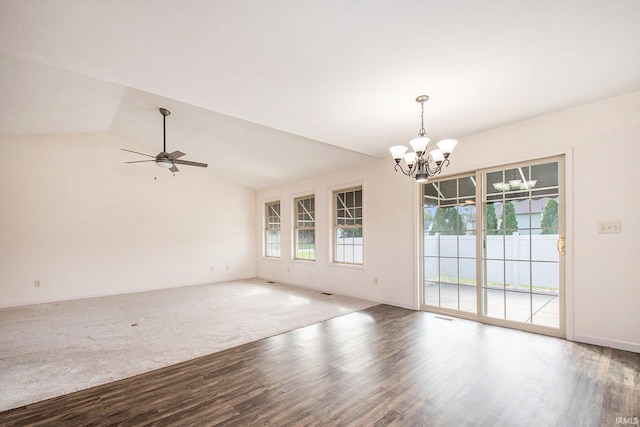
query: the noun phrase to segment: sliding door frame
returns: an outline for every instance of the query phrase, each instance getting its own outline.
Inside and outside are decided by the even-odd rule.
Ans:
[[[418,305],[421,310],[443,314],[484,323],[569,339],[573,337],[572,324],[573,310],[569,302],[573,300],[571,281],[572,277],[570,258],[572,237],[570,220],[572,211],[570,195],[571,193],[570,182],[565,178],[571,174],[571,153],[560,153],[555,155],[511,163],[482,168],[478,168],[474,171],[447,176],[432,180],[425,184],[418,185],[418,208],[419,212],[417,250],[419,260],[418,265]],[[485,175],[489,173],[505,169],[546,163],[558,162],[558,197],[559,203],[558,220],[558,236],[564,236],[565,244],[565,254],[559,254],[559,328],[555,328],[521,322],[507,320],[486,316],[483,310],[482,288],[484,281],[483,251],[484,235],[483,227],[484,215],[484,203],[486,198]],[[476,313],[467,312],[428,305],[424,305],[424,264],[425,260],[424,245],[424,186],[435,181],[444,181],[469,176],[475,176],[476,186],[476,300],[477,304]]]

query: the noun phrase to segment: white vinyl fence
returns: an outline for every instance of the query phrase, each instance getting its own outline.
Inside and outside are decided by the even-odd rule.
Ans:
[[[340,262],[356,264],[360,264],[363,263],[363,237],[336,237],[335,254],[335,261]]]
[[[487,285],[504,284],[514,287],[529,287],[544,288],[550,291],[557,291],[559,283],[558,268],[557,234],[539,235],[527,235],[516,232],[511,235],[491,235],[487,236],[485,257],[486,281]],[[425,234],[424,239],[425,246],[424,279],[432,281],[454,281],[475,283],[476,269],[475,259],[476,255],[476,235],[441,235],[437,233],[433,235]]]

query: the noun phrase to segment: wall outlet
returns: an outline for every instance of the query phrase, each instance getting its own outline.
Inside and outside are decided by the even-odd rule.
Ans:
[[[39,288],[40,286],[40,280],[35,280],[34,283],[34,287]]]
[[[378,285],[378,278],[376,277],[374,277],[373,282],[374,285]]]
[[[602,221],[598,223],[598,233],[601,234],[610,234],[621,233],[621,221]]]
[[[214,266],[211,266],[210,269],[211,273],[212,272],[215,270]]]

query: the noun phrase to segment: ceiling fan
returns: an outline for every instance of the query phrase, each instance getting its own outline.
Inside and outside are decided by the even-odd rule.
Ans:
[[[153,158],[150,160],[145,160],[125,162],[126,163],[130,163],[155,162],[160,167],[168,169],[173,172],[178,172],[179,170],[176,165],[184,165],[202,167],[206,168],[208,164],[178,159],[186,154],[179,151],[175,151],[171,153],[167,153],[166,146],[166,117],[171,114],[170,111],[164,108],[159,108],[160,113],[163,115],[163,151],[155,156],[130,150],[126,149],[121,149],[121,150],[145,156]]]

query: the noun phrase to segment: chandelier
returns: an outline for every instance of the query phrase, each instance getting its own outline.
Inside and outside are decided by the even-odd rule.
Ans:
[[[416,181],[422,183],[427,181],[429,177],[439,174],[443,168],[449,165],[449,157],[457,143],[456,139],[443,139],[436,144],[438,148],[431,151],[427,154],[427,150],[430,139],[426,136],[426,132],[424,128],[424,104],[430,97],[426,95],[421,95],[416,98],[416,102],[421,103],[421,127],[417,137],[409,141],[414,152],[407,153],[408,147],[400,145],[391,147],[390,151],[396,163],[394,167],[396,171],[400,171],[405,175],[416,179]],[[401,163],[403,158],[406,164],[406,168],[403,167]]]

